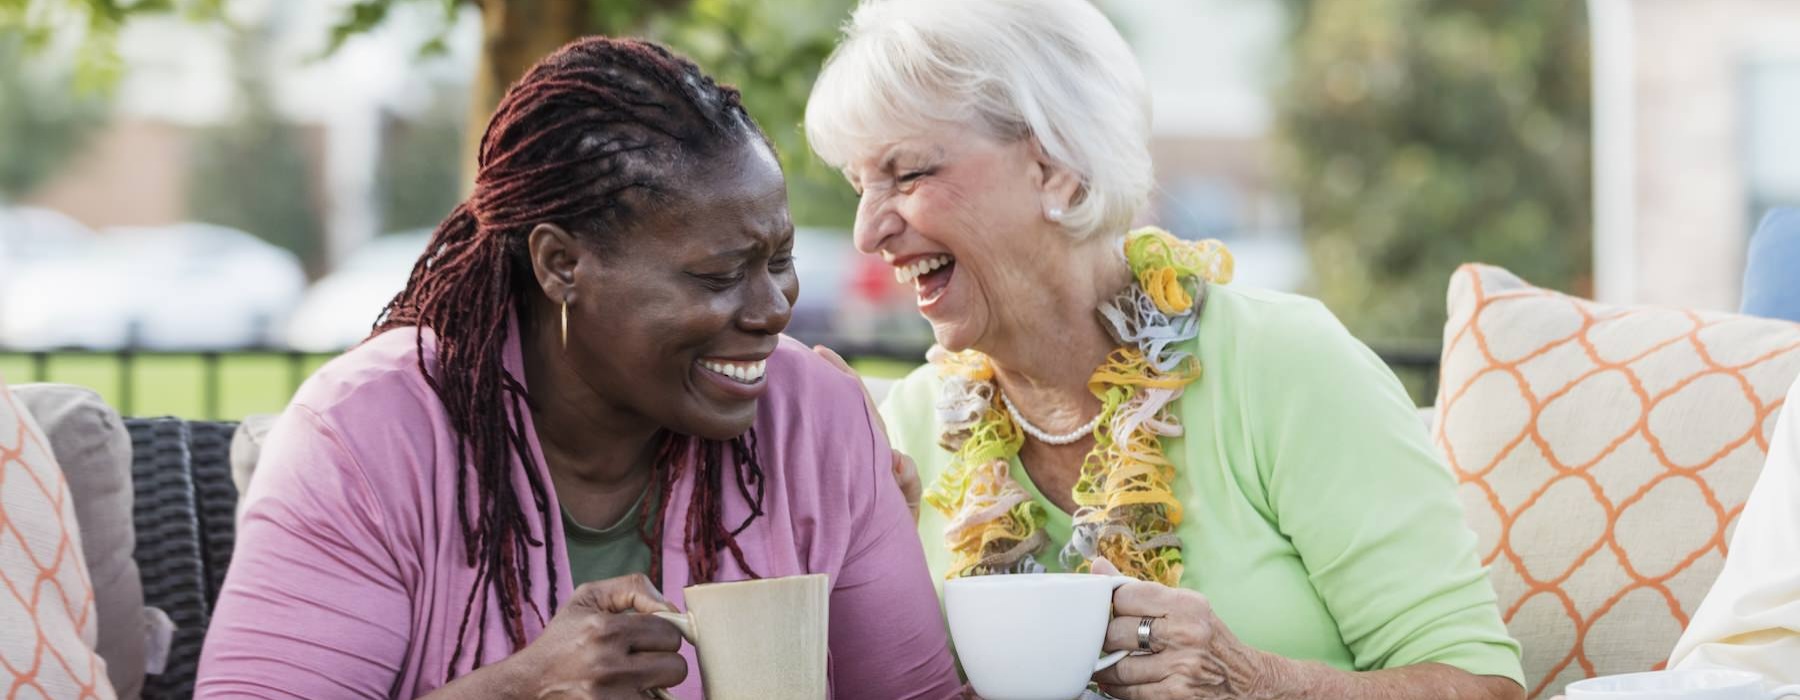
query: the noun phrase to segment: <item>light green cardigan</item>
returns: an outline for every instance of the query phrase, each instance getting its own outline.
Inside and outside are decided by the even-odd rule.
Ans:
[[[1197,340],[1189,345],[1203,364],[1203,375],[1175,405],[1186,434],[1164,443],[1179,472],[1173,488],[1186,507],[1179,529],[1186,564],[1181,586],[1206,594],[1222,621],[1246,644],[1290,658],[1315,660],[1343,670],[1370,670],[1434,662],[1522,682],[1520,647],[1507,635],[1457,497],[1455,479],[1437,458],[1402,386],[1380,359],[1350,335],[1322,304],[1302,297],[1222,286],[1208,288]],[[881,408],[894,445],[914,458],[927,487],[948,466],[950,455],[937,445],[938,373],[928,364],[894,385]],[[1070,536],[1071,518],[1043,497],[1015,459],[1012,475],[1048,513],[1051,548],[1038,558],[1052,571],[1063,570],[1056,556]],[[918,527],[932,572],[941,581],[950,559],[942,535],[946,519],[927,504]]]

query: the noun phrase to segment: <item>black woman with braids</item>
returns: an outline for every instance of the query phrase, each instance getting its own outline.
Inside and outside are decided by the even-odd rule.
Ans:
[[[659,46],[632,40],[588,39],[571,44],[534,67],[504,98],[482,138],[476,189],[443,223],[371,338],[322,369],[301,389],[267,443],[204,651],[197,695],[299,698],[642,698],[648,689],[674,687],[677,697],[700,698],[699,682],[674,627],[645,613],[671,609],[685,584],[809,573],[830,573],[832,674],[837,697],[947,697],[959,692],[929,577],[904,498],[891,484],[894,458],[855,380],[781,334],[797,293],[784,182],[770,145],[739,103],[738,94]]]

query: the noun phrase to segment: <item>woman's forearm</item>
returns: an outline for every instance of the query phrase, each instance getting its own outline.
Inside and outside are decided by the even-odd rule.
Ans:
[[[517,659],[517,654],[492,665],[482,667],[424,696],[421,700],[531,700],[536,694],[526,689]]]
[[[1524,690],[1510,679],[1494,676],[1478,676],[1457,668],[1440,664],[1425,664],[1368,672],[1345,672],[1314,662],[1302,662],[1271,656],[1268,687],[1274,694],[1256,696],[1262,700],[1524,700]]]

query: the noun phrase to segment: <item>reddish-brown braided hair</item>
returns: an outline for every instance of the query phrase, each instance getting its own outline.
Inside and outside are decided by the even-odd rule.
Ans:
[[[677,178],[701,156],[768,140],[743,108],[735,88],[718,85],[692,62],[650,42],[591,37],[574,42],[540,62],[506,92],[480,142],[475,192],[440,224],[402,292],[390,301],[373,333],[406,326],[419,327],[419,369],[444,406],[458,437],[457,507],[468,565],[476,569],[476,582],[467,595],[450,674],[461,659],[468,627],[480,599],[478,630],[488,626],[488,594],[498,586],[499,612],[514,650],[524,646],[523,604],[542,622],[547,616],[528,595],[532,584],[526,552],[542,547],[551,579],[550,616],[556,612],[556,544],[531,536],[527,516],[537,516],[547,534],[556,515],[521,426],[530,398],[521,382],[502,366],[510,318],[518,318],[522,334],[529,326],[528,299],[539,292],[527,250],[526,236],[539,223],[553,223],[605,245],[639,213],[662,202],[681,185]],[[711,581],[724,551],[754,577],[735,539],[762,510],[764,482],[753,431],[724,444],[665,432],[657,436],[658,515],[665,513],[685,464],[697,468],[683,538],[692,582]],[[733,463],[735,487],[751,508],[744,522],[729,528],[722,522],[726,449]],[[638,528],[652,552],[652,581],[661,581],[663,522],[642,508]],[[513,482],[515,457],[526,467],[530,512]],[[427,368],[424,353],[425,328],[435,335],[436,364]],[[479,633],[473,663],[478,666],[485,650]],[[469,481],[474,480],[476,502],[468,503]]]

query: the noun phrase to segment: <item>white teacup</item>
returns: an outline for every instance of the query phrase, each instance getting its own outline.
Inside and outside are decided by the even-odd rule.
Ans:
[[[1565,694],[1568,700],[1774,700],[1785,697],[1800,697],[1800,685],[1782,687],[1771,691],[1765,690],[1761,677],[1754,673],[1726,670],[1674,670],[1609,676],[1579,681],[1566,687]]]
[[[1133,578],[1079,574],[1022,574],[963,577],[944,583],[944,605],[951,635],[963,670],[974,689],[984,700],[1070,700],[1084,693],[1093,674],[1116,663],[1127,654],[1123,650],[1100,657],[1106,630],[1111,617],[1112,592]]]

